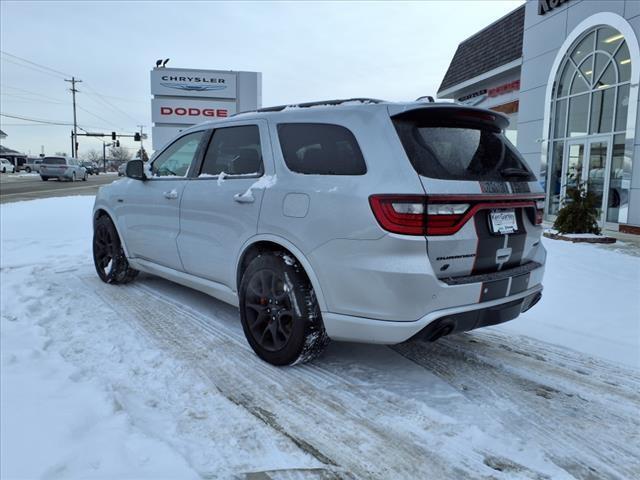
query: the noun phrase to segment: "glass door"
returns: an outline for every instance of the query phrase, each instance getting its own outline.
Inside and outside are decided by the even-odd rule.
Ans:
[[[608,189],[603,187],[609,184],[610,169],[608,167],[611,161],[611,142],[609,137],[596,137],[596,138],[568,141],[566,145],[563,173],[562,198],[566,197],[567,189],[576,188],[583,184],[589,192],[595,195],[598,211],[599,225],[604,226],[605,205],[607,205]]]
[[[585,159],[587,147],[587,143],[583,140],[579,141],[571,141],[567,142],[565,153],[565,159],[563,167],[561,195],[563,199],[566,198],[567,189],[573,188],[577,188],[583,181]]]
[[[606,182],[607,170],[610,153],[610,143],[608,139],[590,140],[588,147],[587,162],[585,162],[583,176],[586,185],[587,191],[592,193],[596,199],[596,204],[599,209],[598,216],[601,227],[604,221],[603,214],[605,209],[607,189],[603,188],[609,183]]]

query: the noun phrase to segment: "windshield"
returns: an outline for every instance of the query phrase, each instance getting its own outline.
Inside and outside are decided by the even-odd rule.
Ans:
[[[394,124],[407,154],[416,171],[421,175],[440,179],[484,181],[534,181],[535,177],[523,161],[514,147],[499,129],[484,125],[467,124],[458,126],[449,121],[443,124],[432,121],[422,122],[411,119],[394,119]]]

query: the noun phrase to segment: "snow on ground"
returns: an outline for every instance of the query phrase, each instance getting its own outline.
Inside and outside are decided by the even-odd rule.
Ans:
[[[548,251],[547,268],[545,273],[543,297],[540,303],[517,319],[494,328],[502,331],[522,334],[640,369],[640,257],[627,255],[616,251],[620,247],[574,243],[543,238],[543,242]]]
[[[333,478],[351,475],[362,478],[631,478],[640,468],[638,342],[640,259],[607,247],[544,240],[549,250],[543,302],[512,323],[431,343],[411,342],[394,347],[334,343],[320,360],[311,365],[281,369],[260,362],[245,344],[236,309],[188,289],[143,274],[131,286],[106,286],[96,278],[90,255],[92,197],[67,197],[0,205],[1,389],[0,478]]]

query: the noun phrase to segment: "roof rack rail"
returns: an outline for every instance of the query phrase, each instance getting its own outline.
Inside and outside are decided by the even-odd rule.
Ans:
[[[339,99],[320,101],[275,106],[262,108],[254,110],[239,112],[231,116],[247,113],[277,112],[282,111],[287,108],[307,108],[317,106],[332,106],[339,105],[350,102],[359,102],[365,104],[374,104],[385,103],[384,100],[368,98],[351,98],[347,99]]]

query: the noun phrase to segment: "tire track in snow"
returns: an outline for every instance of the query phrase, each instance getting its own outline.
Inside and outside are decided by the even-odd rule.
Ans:
[[[638,443],[640,435],[640,378],[636,372],[587,357],[581,354],[553,347],[531,339],[489,331],[485,331],[442,339],[435,343],[409,342],[393,347],[398,352],[449,382],[478,405],[478,413],[507,428],[516,429],[519,435],[534,440],[555,463],[576,478],[633,478],[640,469],[640,447]]]
[[[139,325],[162,349],[195,366],[225,396],[280,432],[285,433],[305,450],[327,465],[327,469],[343,477],[376,478],[513,478],[513,471],[502,477],[496,469],[486,464],[484,454],[474,449],[473,443],[478,435],[477,429],[461,425],[449,418],[392,394],[364,389],[346,379],[313,365],[278,369],[259,360],[248,347],[244,338],[215,321],[174,303],[146,288],[141,283],[122,287],[103,286],[98,280],[86,279],[95,286],[96,292],[124,318]],[[545,478],[549,476],[516,463],[517,478]]]

